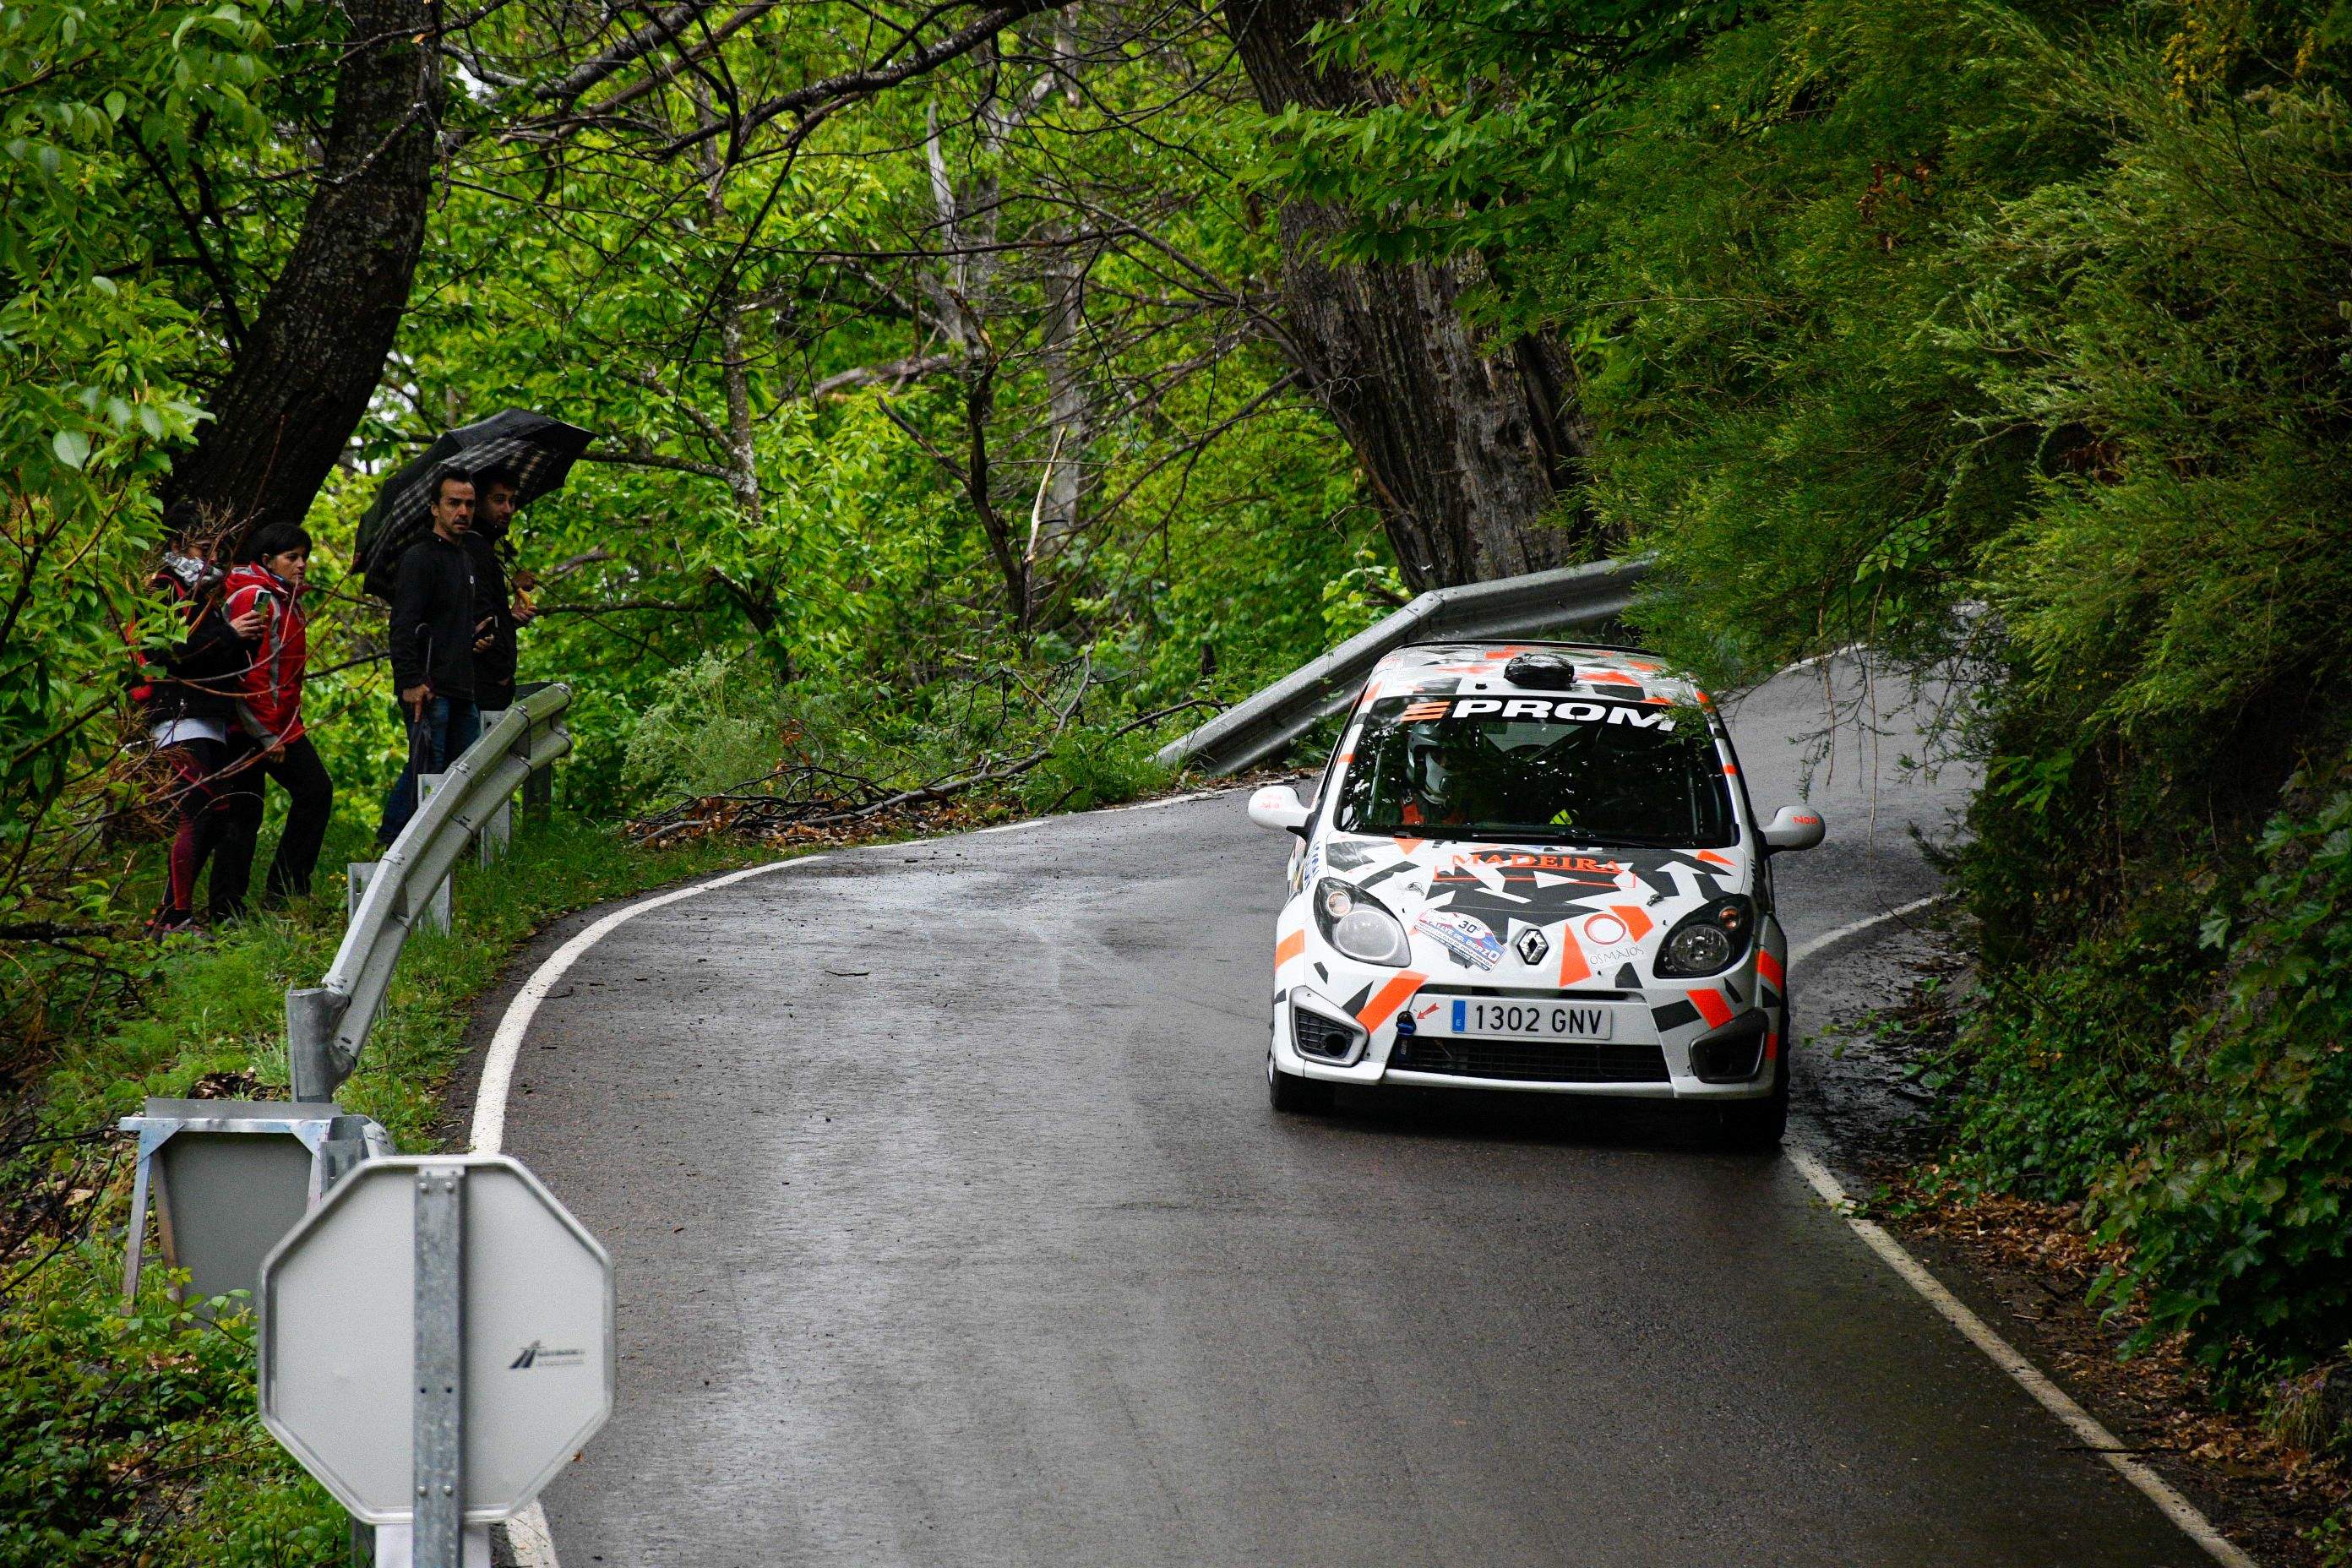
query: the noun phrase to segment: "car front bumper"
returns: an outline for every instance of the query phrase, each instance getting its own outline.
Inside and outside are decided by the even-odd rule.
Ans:
[[[1710,1006],[1725,1019],[1714,1024],[1694,1009],[1687,986],[1608,992],[1619,1024],[1607,1042],[1520,1041],[1431,1032],[1415,1023],[1401,1033],[1399,1021],[1455,994],[1441,985],[1425,988],[1387,1017],[1372,1017],[1360,1056],[1345,1064],[1300,1052],[1293,1034],[1293,1008],[1301,1000],[1287,991],[1276,998],[1271,1048],[1281,1071],[1332,1083],[1505,1090],[1621,1099],[1720,1101],[1761,1099],[1773,1091],[1784,1009],[1763,1004],[1751,981],[1743,988],[1738,973],[1711,984],[1721,986]],[[1370,1009],[1350,1011],[1322,986],[1303,985],[1308,1010],[1328,1016],[1363,1017]],[[1752,1075],[1719,1082],[1726,1058],[1754,1047]],[[1513,994],[1531,999],[1589,1000],[1583,993]]]

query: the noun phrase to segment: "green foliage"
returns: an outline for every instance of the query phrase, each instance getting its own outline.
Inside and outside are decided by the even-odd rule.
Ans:
[[[118,1245],[127,1211],[121,1167],[73,1212],[87,1227],[79,1239],[34,1237],[0,1268],[0,1567],[126,1563],[310,1568],[341,1555],[345,1518],[260,1427],[253,1409],[250,1320],[198,1318],[167,1300],[161,1271],[150,1271],[136,1312],[121,1311]],[[410,1152],[433,1148],[446,1076],[457,1066],[469,1005],[536,928],[567,910],[747,861],[757,852],[716,842],[664,853],[628,848],[609,831],[562,817],[545,829],[521,825],[509,857],[492,869],[457,872],[455,934],[412,937],[359,1071],[338,1097],[347,1108],[378,1118]],[[141,1006],[93,1025],[66,1049],[39,1089],[38,1126],[55,1139],[105,1126],[151,1095],[184,1096],[208,1075],[235,1075],[283,1093],[283,989],[321,972],[341,933],[340,905],[301,900],[287,916],[249,918],[204,943],[175,942],[152,963]],[[64,1143],[37,1142],[20,1148],[0,1174],[11,1193],[77,1175]],[[328,853],[362,847],[354,832]]]
[[[153,198],[154,166],[203,123],[223,145],[247,149],[263,130],[254,100],[274,39],[257,20],[234,5],[96,8],[38,3],[0,6],[0,926],[35,919],[70,924],[109,919],[119,867],[99,858],[130,795],[114,766],[129,641],[152,644],[163,637],[142,591],[163,533],[152,493],[173,442],[188,437],[200,416],[190,373],[203,344],[195,310],[130,260],[148,246],[144,205]],[[68,951],[15,952],[0,983],[0,1071],[110,986],[110,976]]]
[[[294,1468],[259,1424],[252,1398],[252,1320],[225,1300],[215,1319],[168,1299],[161,1269],[148,1276],[135,1310],[125,1311],[119,1300],[119,1260],[111,1251],[85,1244],[51,1261],[11,1290],[0,1356],[0,1564],[7,1568],[95,1568],[125,1563],[288,1568],[332,1561],[345,1534],[344,1516],[321,1489]]]
[[[2173,1066],[2189,1088],[2175,1097],[2161,1131],[2102,1174],[2093,1191],[2100,1235],[2128,1246],[2128,1261],[2112,1283],[2145,1298],[2152,1334],[2185,1330],[2216,1354],[2235,1345],[2274,1348],[2312,1357],[2336,1350],[2352,1314],[2352,773],[2339,770],[2315,810],[2273,820],[2260,844],[2263,868],[2230,948],[2224,993],[2173,1039]],[[2293,795],[2317,794],[2298,778]]]
[[[2134,1260],[2116,1288],[2139,1291],[2157,1324],[2261,1358],[2329,1353],[2323,1319],[2342,1321],[2344,1142],[2336,889],[2328,854],[2294,848],[2322,826],[2261,831],[2290,775],[2337,754],[2352,724],[2352,502],[2342,457],[2352,357],[2340,237],[2352,231],[2352,15],[2336,0],[2191,0],[2135,7],[1810,0],[1772,7],[1654,7],[1610,0],[1384,1],[1325,31],[1326,61],[1385,81],[1375,110],[1281,117],[1268,173],[1288,191],[1349,205],[1357,254],[1475,258],[1474,312],[1497,334],[1549,333],[1574,356],[1596,510],[1660,560],[1660,589],[1636,614],[1646,638],[1723,687],[1857,639],[1918,669],[1957,672],[1973,701],[1936,741],[1985,770],[1954,870],[1977,920],[1984,994],[1947,1074],[1958,1180],[2092,1205]],[[2227,942],[2231,891],[2259,877],[2261,917]]]
[[[1150,732],[1112,733],[1093,730],[1079,730],[1063,735],[1039,767],[1021,779],[1018,787],[1019,803],[1028,811],[1084,810],[1127,802],[1165,786],[1171,774],[1152,759],[1161,738]]]

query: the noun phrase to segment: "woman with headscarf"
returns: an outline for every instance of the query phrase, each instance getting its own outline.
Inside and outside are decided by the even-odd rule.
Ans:
[[[237,698],[238,734],[233,738],[248,762],[233,790],[230,821],[213,875],[213,903],[216,912],[241,913],[263,813],[262,776],[275,780],[289,795],[289,815],[264,887],[263,906],[275,908],[309,890],[331,811],[333,784],[302,722],[301,700],[307,657],[307,620],[299,606],[311,546],[309,533],[294,524],[274,524],[261,529],[247,542],[245,562],[228,576],[226,611],[235,623],[258,611],[261,620],[247,638],[248,658]]]

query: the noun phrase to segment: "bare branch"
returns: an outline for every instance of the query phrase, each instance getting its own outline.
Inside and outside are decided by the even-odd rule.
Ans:
[[[928,73],[943,64],[976,50],[1013,23],[1055,7],[1046,0],[1010,0],[987,10],[971,25],[919,49],[895,63],[875,65],[825,78],[757,103],[732,124],[723,121],[700,128],[662,147],[657,156],[671,158],[725,132],[737,138],[787,112],[818,119],[847,101],[874,94]]]

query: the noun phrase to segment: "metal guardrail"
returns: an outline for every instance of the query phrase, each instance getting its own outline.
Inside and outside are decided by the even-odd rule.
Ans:
[[[1310,663],[1164,747],[1156,756],[1160,765],[1216,773],[1237,772],[1280,752],[1322,719],[1348,706],[1380,658],[1405,644],[1452,637],[1486,638],[1522,637],[1615,616],[1630,606],[1652,566],[1650,557],[1610,561],[1423,593],[1410,604]]]
[[[448,770],[383,856],[355,908],[333,963],[319,986],[289,988],[286,999],[288,1050],[293,1098],[299,1101],[326,1101],[354,1068],[407,936],[461,855],[526,781],[571,751],[572,740],[557,721],[572,698],[570,688],[559,682],[519,698]]]

